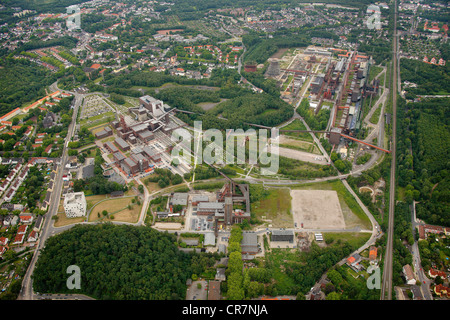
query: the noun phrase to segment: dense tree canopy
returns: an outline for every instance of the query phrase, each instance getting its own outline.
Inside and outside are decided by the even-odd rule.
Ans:
[[[50,73],[50,72],[43,67],[24,59],[6,59],[0,62],[0,114],[4,114],[18,107],[27,102],[32,102],[36,99],[45,96],[45,86],[50,85],[55,79]]]
[[[33,280],[34,290],[41,293],[49,292],[60,293],[83,293],[98,299],[147,299],[151,300],[184,299],[186,291],[186,281],[191,275],[191,256],[180,251],[174,244],[176,240],[175,236],[166,233],[162,233],[146,227],[138,227],[122,225],[103,224],[94,226],[78,225],[69,230],[48,239],[45,247],[42,251],[33,274]],[[75,265],[79,267],[81,272],[81,289],[69,290],[65,284],[70,275],[65,272],[70,265]]]
[[[413,200],[420,201],[417,207],[417,217],[423,219],[429,223],[450,226],[450,212],[448,204],[450,199],[450,185],[448,173],[450,169],[449,157],[450,149],[450,140],[449,119],[446,115],[450,99],[426,99],[422,102],[406,104],[402,98],[399,102],[399,113],[398,162],[398,183],[405,191],[405,200],[409,202]]]
[[[418,88],[408,88],[407,91],[416,94],[424,95],[441,94],[450,94],[450,67],[448,64],[445,66],[440,66],[428,64],[421,61],[408,59],[401,59],[401,81],[408,81],[417,84]]]

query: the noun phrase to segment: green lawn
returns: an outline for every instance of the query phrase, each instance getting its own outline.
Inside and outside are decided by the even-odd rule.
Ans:
[[[251,207],[251,211],[255,216],[259,220],[268,219],[272,221],[269,224],[276,228],[279,227],[281,228],[286,227],[293,227],[293,217],[291,211],[291,200],[290,191],[287,187],[282,189],[269,189],[269,196],[259,201],[252,203]]]
[[[309,132],[280,132],[283,134],[287,136],[298,138],[305,141],[313,142],[313,138]],[[307,130],[305,126],[301,120],[297,119],[293,121],[288,125],[281,128],[279,129],[284,130]]]
[[[371,117],[369,121],[374,124],[377,124],[378,122],[382,107],[382,104],[380,103],[376,110]]]
[[[111,110],[110,112],[106,112],[106,113],[91,117],[84,119],[80,121],[80,126],[89,128],[103,124],[109,122],[109,118],[115,119],[114,118],[114,114]],[[87,121],[91,121],[90,123]]]
[[[293,75],[289,75],[285,82],[284,82],[283,86],[282,91],[285,91],[293,79]]]
[[[323,233],[324,239],[326,243],[331,244],[335,243],[339,240],[347,242],[355,249],[359,248],[366,243],[369,239],[371,234],[369,233],[358,233],[348,232],[334,233],[329,232],[331,233]]]
[[[279,143],[279,147],[289,148],[290,149],[302,151],[312,153],[319,155],[323,155],[322,154],[315,144],[302,141],[299,140],[297,144],[297,142],[292,142],[280,144]]]
[[[272,249],[268,252],[266,252],[266,259],[271,267],[269,268],[271,272],[271,276],[276,284],[278,289],[282,292],[289,292],[291,288],[296,285],[295,281],[289,276],[285,273],[285,266],[288,266],[296,264],[303,264],[301,257],[297,249],[290,250],[286,249]]]
[[[382,67],[374,66],[370,66],[368,80],[370,83],[382,70],[383,72],[383,68]]]

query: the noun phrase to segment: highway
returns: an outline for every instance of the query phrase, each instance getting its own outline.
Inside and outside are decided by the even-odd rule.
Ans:
[[[384,264],[383,276],[380,300],[392,300],[392,287],[393,243],[394,225],[395,203],[395,189],[396,183],[395,179],[396,171],[396,121],[397,99],[397,80],[398,66],[397,68],[398,60],[398,45],[397,22],[398,7],[397,0],[395,0],[394,5],[395,10],[394,15],[393,46],[393,55],[392,78],[390,83],[392,91],[392,103],[393,107],[392,114],[392,133],[391,156],[392,154],[391,164],[389,200],[389,216],[387,234],[387,240]]]

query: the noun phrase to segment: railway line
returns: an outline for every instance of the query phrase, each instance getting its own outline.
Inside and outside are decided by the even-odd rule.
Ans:
[[[396,89],[398,73],[398,47],[397,22],[398,7],[397,0],[394,1],[394,17],[393,40],[393,54],[392,77],[390,84],[392,92],[392,103],[393,107],[392,114],[392,137],[391,152],[392,156],[391,165],[390,181],[389,200],[389,213],[387,235],[387,240],[384,264],[380,300],[392,300],[392,283],[393,249],[394,218],[395,212],[395,192],[396,160],[396,119],[397,97],[397,87]]]

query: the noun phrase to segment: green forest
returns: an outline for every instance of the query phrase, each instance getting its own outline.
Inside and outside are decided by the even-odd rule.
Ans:
[[[407,81],[417,84],[418,88],[407,88],[406,91],[413,94],[420,95],[431,95],[450,94],[450,65],[440,66],[428,64],[421,61],[408,59],[401,59],[401,65],[400,73],[402,82]]]
[[[55,81],[55,79],[46,68],[37,65],[24,59],[20,59],[16,60],[12,59],[7,59],[0,61],[0,114],[4,114],[18,107],[20,107],[27,102],[32,102],[36,99],[45,96],[45,86],[50,84]]]
[[[267,61],[267,59],[275,53],[281,48],[300,47],[305,47],[311,43],[305,35],[296,35],[289,32],[285,35],[281,34],[277,34],[272,38],[266,40],[265,35],[254,34],[250,34],[244,35],[242,39],[244,44],[248,48],[243,61],[250,62],[263,63]]]
[[[220,116],[230,121],[226,125],[226,126],[215,127],[221,129],[236,128],[243,128],[243,122],[258,124],[272,127],[285,121],[292,117],[293,113],[292,107],[287,103],[270,95],[265,93],[260,94],[247,94],[224,102],[218,105],[209,111],[208,114],[215,117]]]
[[[399,131],[397,151],[398,155],[398,184],[404,191],[405,200],[410,203],[413,199],[420,202],[416,206],[418,218],[432,224],[450,226],[450,209],[449,205],[450,195],[449,171],[450,167],[449,157],[450,149],[450,136],[448,110],[450,99],[426,99],[416,103],[406,103],[404,99],[399,100],[398,123]]]
[[[147,227],[139,227],[123,225],[100,224],[95,226],[77,225],[69,230],[48,239],[37,262],[33,277],[34,291],[42,293],[81,293],[101,300],[179,300],[185,298],[186,290],[186,280],[194,274],[201,274],[213,265],[218,257],[211,254],[197,253],[187,254],[179,250],[176,245],[176,236],[172,234],[162,233]],[[67,268],[72,265],[79,266],[81,273],[80,289],[69,290],[66,285],[67,278],[71,275],[66,273]]]
[[[131,89],[134,86],[155,88],[167,83],[174,83],[182,85],[204,85],[220,87],[226,85],[228,81],[236,83],[240,78],[240,77],[236,70],[226,69],[215,69],[211,74],[211,78],[198,80],[175,76],[172,76],[168,74],[148,71],[144,72],[137,70],[125,74],[115,75],[110,72],[105,72],[104,78],[109,90],[121,94],[125,93],[115,91],[115,89],[130,89],[131,95],[140,96],[139,91]]]

